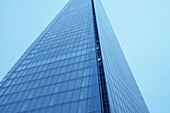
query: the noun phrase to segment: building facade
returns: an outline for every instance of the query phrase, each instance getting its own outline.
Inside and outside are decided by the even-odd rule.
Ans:
[[[25,52],[2,80],[0,83],[0,113],[23,113],[27,112],[34,113],[109,113],[147,113],[149,112],[135,81],[124,56],[105,13],[100,0],[70,0],[67,4],[48,26],[33,43]]]

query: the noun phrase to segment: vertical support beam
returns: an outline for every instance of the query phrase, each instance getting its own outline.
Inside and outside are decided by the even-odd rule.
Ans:
[[[110,109],[108,96],[106,84],[104,69],[103,65],[102,56],[100,45],[99,35],[97,25],[96,16],[94,6],[94,1],[92,0],[92,6],[93,20],[94,30],[95,46],[96,53],[97,63],[98,75],[99,81],[99,85],[100,93],[101,103],[102,113],[110,113]]]

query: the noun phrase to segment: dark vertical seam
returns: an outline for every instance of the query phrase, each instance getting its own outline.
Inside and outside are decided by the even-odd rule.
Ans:
[[[95,45],[96,56],[97,64],[98,75],[99,87],[100,93],[101,105],[101,109],[102,113],[110,113],[110,108],[108,94],[106,85],[106,81],[105,76],[103,64],[102,57],[101,49],[100,44],[98,29],[97,24],[95,10],[94,5],[94,1],[92,0],[92,4],[93,22],[94,31]]]

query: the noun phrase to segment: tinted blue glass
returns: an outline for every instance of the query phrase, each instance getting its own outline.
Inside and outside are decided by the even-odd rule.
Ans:
[[[149,112],[147,107],[144,101],[131,72],[125,58],[121,49],[114,33],[107,17],[101,4],[100,0],[95,0],[96,17],[97,21],[99,36],[101,48],[104,69],[108,94],[110,107],[111,112],[116,113],[147,113]]]
[[[92,0],[70,0],[68,3],[58,15],[42,33],[21,57],[3,79],[0,83],[0,112],[5,113],[30,112],[33,113],[77,113],[101,113],[104,105],[104,110],[107,106],[103,104],[106,99],[102,96],[108,94],[109,101],[104,103],[109,103],[109,108],[112,113],[145,113],[149,112],[134,79],[122,52],[116,39],[116,38],[99,0],[94,0],[95,8],[94,12],[92,5]],[[96,60],[99,56],[97,46],[97,41],[98,33],[99,35],[102,57],[102,63]],[[98,76],[105,78],[106,82],[105,84],[100,77]],[[101,71],[104,67],[104,74],[101,76]],[[97,21],[97,27],[96,26],[95,17]],[[105,85],[106,84],[107,88],[105,91]],[[98,32],[96,34],[96,28]]]
[[[93,24],[92,7],[91,0],[71,0],[65,7],[61,12],[45,30],[39,37],[28,49],[9,72],[5,77],[0,84],[1,85],[0,96],[0,112],[5,113],[24,112],[43,113],[41,112],[68,113],[73,113],[77,112],[82,113],[86,113],[90,108],[90,112],[101,112],[100,106],[96,107],[91,108],[91,106],[87,106],[87,102],[89,104],[94,103],[90,100],[99,100],[97,101],[100,105],[100,98],[97,69],[94,34]]]

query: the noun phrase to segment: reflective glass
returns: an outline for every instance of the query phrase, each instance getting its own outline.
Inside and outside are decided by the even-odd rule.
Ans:
[[[1,82],[0,99],[0,112],[5,113],[24,112],[43,113],[41,112],[68,113],[76,113],[74,112],[85,113],[89,109],[87,103],[91,105],[92,99],[97,98],[100,105],[100,95],[99,90],[98,77],[97,69],[94,34],[93,24],[92,7],[91,0],[70,0],[68,4],[63,9],[60,13],[51,23],[38,38],[28,49],[9,72],[6,76]],[[90,112],[101,112],[101,108],[99,109],[91,109]]]

